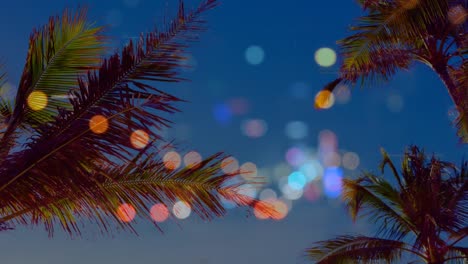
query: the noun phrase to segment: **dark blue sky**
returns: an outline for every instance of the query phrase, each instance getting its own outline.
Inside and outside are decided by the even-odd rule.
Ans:
[[[193,69],[183,74],[192,81],[171,86],[163,84],[159,87],[175,94],[191,102],[179,105],[182,112],[171,118],[176,122],[174,128],[164,133],[170,138],[176,138],[186,150],[197,150],[204,156],[220,151],[232,154],[242,163],[249,161],[258,165],[260,175],[268,178],[270,183],[266,188],[273,188],[280,196],[275,168],[285,163],[285,154],[292,146],[314,152],[318,147],[319,132],[329,130],[336,134],[340,155],[350,151],[359,154],[360,164],[356,170],[344,170],[346,177],[356,176],[362,169],[376,171],[380,159],[379,148],[384,147],[397,161],[405,146],[415,144],[425,147],[428,152],[435,152],[445,159],[459,163],[468,148],[459,145],[448,114],[453,104],[438,77],[425,66],[416,65],[409,71],[400,73],[389,83],[363,89],[352,89],[351,99],[345,104],[336,104],[327,111],[316,111],[313,106],[315,93],[326,83],[336,77],[338,64],[328,68],[319,67],[313,58],[316,50],[322,47],[337,48],[335,41],[347,35],[347,26],[361,13],[354,0],[326,1],[296,0],[292,1],[242,0],[225,1],[207,15],[209,30],[201,35],[200,42],[193,44],[191,48]],[[313,203],[302,199],[294,201],[288,216],[282,221],[262,221],[247,216],[244,209],[231,210],[225,218],[207,224],[194,217],[174,223],[174,221],[162,224],[165,234],[158,233],[148,222],[139,224],[140,237],[123,233],[110,238],[95,237],[92,227],[82,239],[70,240],[60,232],[51,240],[41,228],[19,230],[0,234],[0,245],[3,263],[20,264],[24,263],[51,264],[111,263],[116,264],[139,263],[162,263],[166,264],[263,263],[277,264],[303,262],[301,250],[312,242],[344,232],[370,232],[366,224],[352,224],[340,203],[323,195]],[[115,44],[121,46],[127,39],[152,28],[156,22],[161,22],[164,14],[172,15],[178,1],[142,0],[61,1],[51,0],[16,0],[3,2],[0,19],[0,56],[5,62],[11,84],[16,86],[24,64],[29,33],[33,27],[44,24],[50,15],[58,14],[66,7],[86,5],[90,8],[90,21],[112,25],[107,33],[114,37]],[[266,133],[260,138],[247,137],[241,128],[251,120],[261,120],[267,127]],[[250,46],[260,46],[264,52],[264,59],[260,65],[251,65],[246,60],[245,53]],[[298,139],[291,139],[284,131],[290,121],[299,121],[309,129]],[[237,98],[250,105],[244,114],[228,116],[230,102]],[[187,1],[192,7],[197,1]]]

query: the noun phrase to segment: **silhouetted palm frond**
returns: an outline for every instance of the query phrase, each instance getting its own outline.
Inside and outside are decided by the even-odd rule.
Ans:
[[[225,199],[240,205],[250,205],[255,202],[252,198],[242,195],[239,189],[244,182],[234,179],[238,173],[228,174],[222,172],[220,154],[207,158],[195,166],[178,169],[165,163],[161,158],[165,151],[154,146],[165,141],[159,135],[160,128],[169,126],[170,121],[162,116],[178,111],[174,104],[182,100],[159,89],[159,83],[182,81],[179,72],[184,65],[187,43],[197,39],[197,33],[204,29],[203,13],[217,5],[216,0],[205,0],[193,11],[187,11],[181,0],[177,16],[161,31],[153,31],[141,36],[135,44],[132,40],[120,53],[116,53],[96,64],[103,51],[101,29],[87,25],[83,9],[72,15],[67,10],[61,18],[52,18],[47,26],[32,34],[25,70],[21,79],[11,118],[5,119],[6,131],[1,140],[0,183],[0,223],[5,225],[24,224],[44,224],[50,235],[58,223],[71,235],[81,233],[78,223],[87,218],[99,225],[103,231],[109,231],[116,226],[132,230],[132,224],[121,219],[116,209],[123,203],[133,206],[140,215],[148,218],[151,205],[157,202],[170,206],[177,200],[186,202],[203,220],[226,214],[220,199]],[[272,213],[272,207],[261,203],[259,209]],[[32,135],[21,134],[26,127]]]

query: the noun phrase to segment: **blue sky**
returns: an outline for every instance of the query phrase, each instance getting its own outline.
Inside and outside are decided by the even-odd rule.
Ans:
[[[376,171],[380,157],[379,148],[384,147],[397,161],[406,145],[417,144],[449,161],[459,162],[467,151],[466,147],[459,145],[448,113],[452,106],[448,93],[435,74],[425,66],[417,65],[406,72],[399,73],[391,82],[373,87],[352,89],[350,101],[345,104],[336,104],[327,111],[316,111],[313,106],[315,93],[326,83],[336,77],[339,62],[330,68],[319,67],[313,58],[316,50],[325,46],[337,50],[335,41],[347,35],[347,28],[361,12],[354,0],[326,1],[295,0],[291,1],[243,0],[230,1],[224,0],[220,6],[207,14],[208,30],[200,35],[200,41],[191,45],[193,69],[182,74],[192,81],[175,85],[161,84],[160,88],[175,94],[190,102],[178,105],[182,111],[171,118],[175,121],[174,128],[165,132],[166,136],[177,139],[185,149],[198,151],[204,156],[220,151],[234,155],[241,163],[253,161],[270,184],[263,188],[271,188],[281,195],[275,175],[276,166],[285,163],[285,154],[292,146],[314,152],[318,147],[318,138],[321,131],[330,130],[337,136],[339,153],[353,152],[359,154],[360,164],[356,170],[344,170],[346,177],[354,177],[362,170]],[[116,264],[137,263],[194,264],[235,263],[304,263],[301,250],[317,240],[324,239],[343,232],[371,232],[366,223],[352,224],[346,212],[337,200],[323,196],[312,202],[301,199],[294,201],[287,217],[281,221],[261,221],[252,216],[247,217],[244,209],[233,209],[225,218],[205,223],[193,216],[186,220],[163,223],[164,234],[159,233],[148,223],[142,222],[138,225],[139,237],[123,233],[110,237],[97,237],[92,226],[83,238],[72,240],[60,232],[51,240],[41,228],[19,230],[0,234],[0,246],[4,263],[19,264],[25,263],[50,264],[112,263]],[[28,37],[32,28],[44,24],[50,15],[58,14],[66,7],[88,6],[90,21],[110,25],[108,32],[116,46],[121,46],[128,39],[150,29],[166,15],[172,15],[178,1],[146,0],[59,1],[53,0],[16,0],[3,2],[0,20],[0,57],[5,61],[10,83],[17,85],[25,59]],[[221,123],[217,111],[237,98],[249,105],[245,113],[225,117]],[[241,127],[250,120],[261,120],[266,126],[266,133],[258,138],[247,137]],[[299,121],[309,129],[300,139],[291,139],[284,131],[290,121]],[[259,65],[248,64],[245,54],[247,49],[252,46],[262,47],[264,58]],[[190,7],[198,1],[188,1]]]

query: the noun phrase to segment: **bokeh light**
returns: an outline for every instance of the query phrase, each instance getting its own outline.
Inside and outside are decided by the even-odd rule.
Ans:
[[[257,177],[257,167],[254,163],[250,162],[245,162],[240,168],[240,175],[245,179],[251,179],[255,177]]]
[[[262,47],[255,45],[248,47],[245,52],[245,58],[249,64],[253,65],[257,65],[261,64],[264,60],[265,56],[265,53]]]
[[[89,122],[89,126],[91,131],[97,134],[101,134],[106,132],[109,126],[109,123],[106,117],[102,115],[96,115],[92,117]]]
[[[163,222],[167,220],[169,216],[169,211],[167,207],[163,204],[160,203],[153,205],[150,210],[150,214],[152,219],[156,222],[160,222],[159,223]]]
[[[458,5],[451,7],[449,11],[448,16],[450,22],[455,25],[462,25],[466,20],[468,16],[468,13],[466,9],[461,5]]]
[[[262,190],[259,195],[259,199],[262,200],[276,199],[277,197],[277,193],[272,189],[267,188],[267,189]]]
[[[305,162],[307,157],[305,152],[299,148],[295,147],[291,147],[293,148],[288,149],[286,153],[285,158],[289,165],[294,166],[292,167],[297,167],[304,163]]]
[[[322,130],[319,134],[319,148],[320,152],[324,153],[329,152],[336,151],[338,147],[338,142],[336,134],[333,131],[329,130]]]
[[[335,99],[336,102],[340,104],[345,104],[349,102],[351,98],[351,92],[347,85],[340,85],[336,87],[333,92]]]
[[[179,201],[174,204],[173,209],[172,211],[175,217],[179,219],[185,219],[189,217],[191,213],[191,208],[189,204],[185,202],[181,201]]]
[[[228,101],[228,105],[233,115],[243,115],[248,113],[250,109],[250,104],[248,100],[244,98],[240,97],[238,98],[233,98]]]
[[[308,182],[315,180],[319,178],[320,178],[323,173],[323,168],[321,164],[316,160],[309,160],[304,164],[300,167],[299,171],[305,176]]]
[[[303,189],[296,189],[287,184],[288,183],[284,184],[280,187],[282,194],[283,192],[284,197],[288,199],[289,200],[297,200],[301,198],[303,194]]]
[[[323,155],[323,163],[325,167],[337,167],[341,165],[341,157],[339,153],[334,151],[329,151],[331,152],[325,152]]]
[[[187,168],[193,168],[199,166],[202,161],[202,157],[198,152],[194,151],[189,151],[184,157],[184,163]]]
[[[346,152],[343,156],[342,161],[343,167],[350,170],[354,170],[358,167],[360,163],[360,159],[357,153],[351,152]]]
[[[265,121],[260,119],[251,119],[243,122],[241,127],[243,134],[251,138],[259,138],[263,136],[264,136],[267,131],[267,125]]]
[[[321,190],[319,186],[317,184],[313,183],[309,183],[304,189],[304,198],[309,201],[312,202],[313,202],[319,199],[321,195]]]
[[[31,92],[27,99],[27,103],[29,107],[30,108],[35,111],[39,111],[43,109],[47,106],[48,102],[47,96],[44,92],[40,91],[35,91]]]
[[[305,186],[307,182],[306,176],[301,172],[299,171],[295,171],[288,176],[288,184],[292,189],[296,190],[303,189]]]
[[[343,173],[341,169],[337,167],[331,167],[326,169],[325,168],[324,176],[323,180],[324,192],[329,198],[336,198],[340,196],[342,191],[342,185]]]
[[[271,218],[277,221],[284,219],[287,215],[289,210],[288,211],[288,206],[284,201],[276,199],[275,199],[271,202],[275,211],[275,213],[271,215]]]
[[[123,204],[121,204],[117,209],[117,215],[120,220],[127,223],[132,222],[136,215],[136,211],[132,205],[125,203]]]
[[[308,134],[308,128],[307,124],[301,121],[291,121],[286,125],[285,132],[287,136],[291,139],[299,140],[305,138]]]
[[[231,174],[236,173],[239,169],[239,163],[237,159],[233,157],[228,157],[224,159],[223,159],[221,163],[221,168],[225,174]]]
[[[136,130],[131,134],[130,139],[130,141],[132,146],[137,149],[142,149],[146,147],[148,145],[149,141],[149,134],[143,130]]]
[[[318,92],[315,97],[315,101],[314,105],[316,109],[327,109],[331,108],[334,104],[335,100],[334,94],[327,90],[322,90]]]
[[[387,101],[386,101],[388,109],[392,112],[397,113],[397,112],[401,112],[404,106],[404,102],[402,96],[398,94],[392,94],[387,97]]]
[[[248,183],[246,184],[244,184],[238,187],[237,188],[237,193],[244,196],[254,199],[257,197],[258,188],[259,187],[252,184]]]
[[[174,170],[180,167],[181,163],[181,157],[178,152],[174,151],[168,151],[163,157],[164,166],[168,169],[170,170]]]
[[[317,64],[323,67],[329,67],[335,64],[337,57],[335,51],[332,49],[324,47],[319,49],[315,52],[315,60]]]
[[[216,104],[213,109],[213,111],[214,119],[219,123],[223,125],[229,124],[232,118],[232,114],[231,110],[227,104],[222,103],[220,104]]]

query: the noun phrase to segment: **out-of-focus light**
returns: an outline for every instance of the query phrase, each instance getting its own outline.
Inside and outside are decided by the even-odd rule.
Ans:
[[[337,57],[335,51],[332,49],[324,47],[319,49],[315,52],[315,60],[317,64],[323,67],[329,67],[335,64]]]
[[[130,139],[130,141],[133,147],[137,149],[142,149],[146,147],[148,145],[149,141],[149,137],[148,133],[143,130],[136,130],[131,134]]]
[[[254,214],[257,219],[261,220],[265,220],[269,218],[269,213],[265,212],[265,208],[264,210],[265,205],[261,203],[258,202],[254,204]],[[271,207],[273,207],[272,205]]]
[[[245,135],[252,138],[259,138],[263,136],[264,136],[267,131],[267,125],[265,121],[260,119],[252,119],[243,122],[241,127],[244,134]]]
[[[320,188],[314,183],[309,183],[304,189],[304,198],[312,202],[317,200],[320,198],[321,192]]]
[[[348,152],[343,155],[342,163],[345,168],[350,170],[354,170],[359,166],[360,160],[360,159],[357,153],[352,152]]]
[[[232,114],[237,115],[243,115],[248,113],[250,109],[250,104],[248,100],[244,98],[233,98],[228,101],[229,108],[231,109]]]
[[[273,206],[276,212],[273,214],[272,214],[271,218],[277,221],[279,221],[283,219],[287,216],[289,210],[287,205],[284,201],[276,199],[272,201]]]
[[[315,97],[315,102],[314,104],[315,108],[320,109],[327,109],[331,108],[334,104],[335,100],[335,98],[334,94],[327,90],[322,90],[318,92]]]
[[[262,47],[254,45],[249,47],[248,47],[245,52],[245,58],[249,64],[253,65],[257,65],[261,64],[264,60],[265,56],[265,53]]]
[[[173,209],[172,211],[175,217],[179,219],[185,219],[189,217],[191,213],[191,208],[189,204],[185,202],[181,201],[179,201],[174,204]]]
[[[458,5],[451,7],[448,13],[448,17],[450,22],[455,25],[461,25],[465,22],[468,17],[468,13],[466,9],[461,5]]]
[[[303,189],[296,189],[292,187],[288,184],[284,184],[281,188],[282,194],[283,192],[284,197],[290,200],[297,200],[301,198],[303,194]]]
[[[387,97],[387,106],[390,111],[393,112],[398,113],[396,112],[401,112],[404,106],[404,102],[402,96],[398,94],[392,94]]]
[[[340,104],[345,104],[349,102],[351,98],[351,92],[347,85],[338,85],[340,86],[336,87],[333,93],[335,98],[336,102]]]
[[[132,221],[134,219],[136,215],[136,211],[132,205],[125,203],[123,204],[121,204],[117,209],[117,215],[120,220],[127,223]]]
[[[30,93],[27,99],[27,103],[29,107],[30,108],[35,111],[39,111],[43,109],[47,106],[48,102],[47,96],[44,92],[40,91],[34,91]]]
[[[219,195],[220,201],[222,205],[225,209],[233,209],[237,206],[236,203],[227,199],[221,195]]]
[[[324,189],[325,194],[330,198],[336,198],[340,196],[342,191],[342,187],[343,173],[341,169],[336,167],[330,167],[332,168],[327,168],[324,173],[324,177],[323,181]]]
[[[323,158],[323,162],[325,167],[339,167],[341,164],[341,157],[339,153],[334,151],[330,151],[332,152],[325,152]]]
[[[305,176],[308,182],[318,179],[322,174],[323,173],[323,169],[320,163],[316,160],[312,160],[308,161],[300,167],[299,171]]]
[[[338,147],[338,142],[336,134],[333,131],[329,130],[324,130],[319,133],[319,148],[322,153],[334,151],[336,151]]]
[[[227,174],[231,174],[236,173],[239,169],[239,163],[237,159],[233,157],[228,157],[224,159],[223,160],[221,163],[221,169]]]
[[[170,170],[174,170],[178,168],[181,164],[181,158],[179,154],[175,151],[168,151],[163,157],[163,161],[166,168]]]
[[[285,130],[287,136],[291,139],[299,140],[305,138],[308,134],[308,128],[307,124],[301,121],[292,121],[287,124]]]
[[[231,120],[232,118],[232,114],[231,110],[228,105],[227,105],[223,103],[222,104],[218,104],[214,106],[213,113],[215,120],[219,123],[223,125],[224,125],[228,124]]]
[[[305,186],[307,182],[307,180],[303,173],[298,171],[295,171],[288,176],[288,184],[291,188],[296,190],[303,189]]]
[[[257,175],[257,167],[254,163],[250,162],[245,162],[240,168],[240,175],[245,179],[251,179],[256,177]]]
[[[150,210],[150,214],[152,219],[156,222],[160,222],[159,223],[163,222],[167,220],[169,216],[169,211],[165,205],[160,203],[153,205]]]
[[[254,199],[258,196],[257,195],[258,188],[252,184],[244,184],[238,187],[237,188],[237,193],[241,195]]]
[[[277,198],[277,194],[274,190],[270,189],[265,189],[261,191],[259,195],[259,199],[262,200],[276,199]]]
[[[96,115],[92,117],[89,122],[89,126],[91,131],[97,134],[101,134],[106,132],[108,128],[109,124],[107,119],[105,116],[101,115]]]
[[[274,175],[275,179],[279,179],[280,178],[288,175],[292,172],[291,167],[287,164],[283,162],[276,165],[273,170],[273,177]]]
[[[184,163],[187,168],[193,168],[199,166],[202,161],[202,157],[198,152],[194,151],[189,151],[184,157]]]
[[[294,167],[297,167],[303,164],[306,160],[306,154],[300,149],[296,147],[291,147],[286,153],[285,157],[288,164]]]

